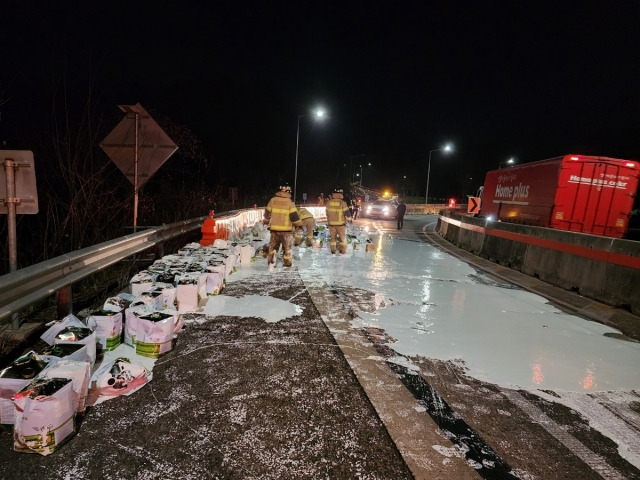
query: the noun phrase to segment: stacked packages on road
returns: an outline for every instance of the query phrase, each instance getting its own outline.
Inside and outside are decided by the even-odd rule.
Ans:
[[[490,171],[486,175],[479,214],[488,219],[621,238],[626,234],[639,182],[640,162],[594,156],[566,155],[561,157]]]

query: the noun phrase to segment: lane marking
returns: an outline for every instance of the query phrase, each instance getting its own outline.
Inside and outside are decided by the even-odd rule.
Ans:
[[[625,477],[609,465],[603,457],[595,453],[566,431],[537,407],[514,390],[501,390],[501,393],[515,405],[527,414],[534,422],[542,427],[550,434],[559,441],[575,455],[591,468],[605,479],[618,480],[625,480]]]
[[[387,361],[388,365],[407,388],[425,408],[427,412],[445,434],[463,453],[469,464],[473,466],[480,477],[487,480],[501,480],[505,478],[519,478],[517,474],[482,437],[469,426],[448,404],[422,376],[409,371],[406,367]]]
[[[442,433],[431,417],[424,414],[424,408],[402,383],[362,332],[350,326],[351,318],[344,305],[329,286],[309,286],[308,290],[314,304],[339,347],[402,457],[416,479],[421,480],[451,479],[462,480],[473,480],[478,478],[477,473],[461,455],[446,455],[450,450],[458,450],[454,443]],[[439,451],[436,447],[443,447]]]

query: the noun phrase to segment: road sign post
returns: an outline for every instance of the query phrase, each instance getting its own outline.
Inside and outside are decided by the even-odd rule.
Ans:
[[[127,115],[121,121],[107,136],[100,145],[102,149],[131,182],[134,187],[134,201],[133,228],[135,233],[137,225],[138,191],[143,185],[178,148],[176,145],[141,105],[139,103],[135,105],[121,105],[117,106]]]
[[[16,214],[38,214],[38,201],[34,165],[33,151],[18,151],[0,150],[0,163],[3,167],[0,171],[0,214],[7,214],[9,267],[10,272],[15,272],[17,268],[17,249]],[[21,325],[16,314],[12,316],[12,328],[17,329]]]

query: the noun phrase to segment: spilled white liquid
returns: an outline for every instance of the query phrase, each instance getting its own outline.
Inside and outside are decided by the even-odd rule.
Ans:
[[[468,265],[428,244],[377,235],[373,236],[375,251],[352,250],[345,256],[332,256],[326,248],[295,248],[294,263],[307,286],[333,285],[354,287],[376,293],[383,301],[375,313],[358,312],[353,327],[373,326],[384,329],[395,341],[389,346],[401,355],[459,361],[470,376],[506,387],[528,388],[583,392],[640,389],[640,344],[604,336],[605,332],[619,334],[617,330],[558,310],[540,296],[524,291],[480,281],[481,275]],[[222,295],[209,299],[204,312],[210,315],[258,316],[272,322],[300,313],[292,303],[257,295],[236,299]],[[281,271],[268,272],[265,259],[258,259],[249,266],[242,266],[227,281],[240,281],[248,275],[262,274],[276,277]]]
[[[225,315],[229,316],[262,318],[268,323],[275,323],[283,319],[302,314],[302,308],[290,302],[266,296],[256,295],[247,296],[239,298],[222,295],[209,297],[204,309],[205,314],[211,316]]]

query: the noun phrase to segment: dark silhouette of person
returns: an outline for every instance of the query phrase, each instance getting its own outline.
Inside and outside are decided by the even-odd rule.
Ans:
[[[397,206],[397,229],[402,229],[403,227],[404,216],[406,212],[406,206],[401,199],[399,202]]]

